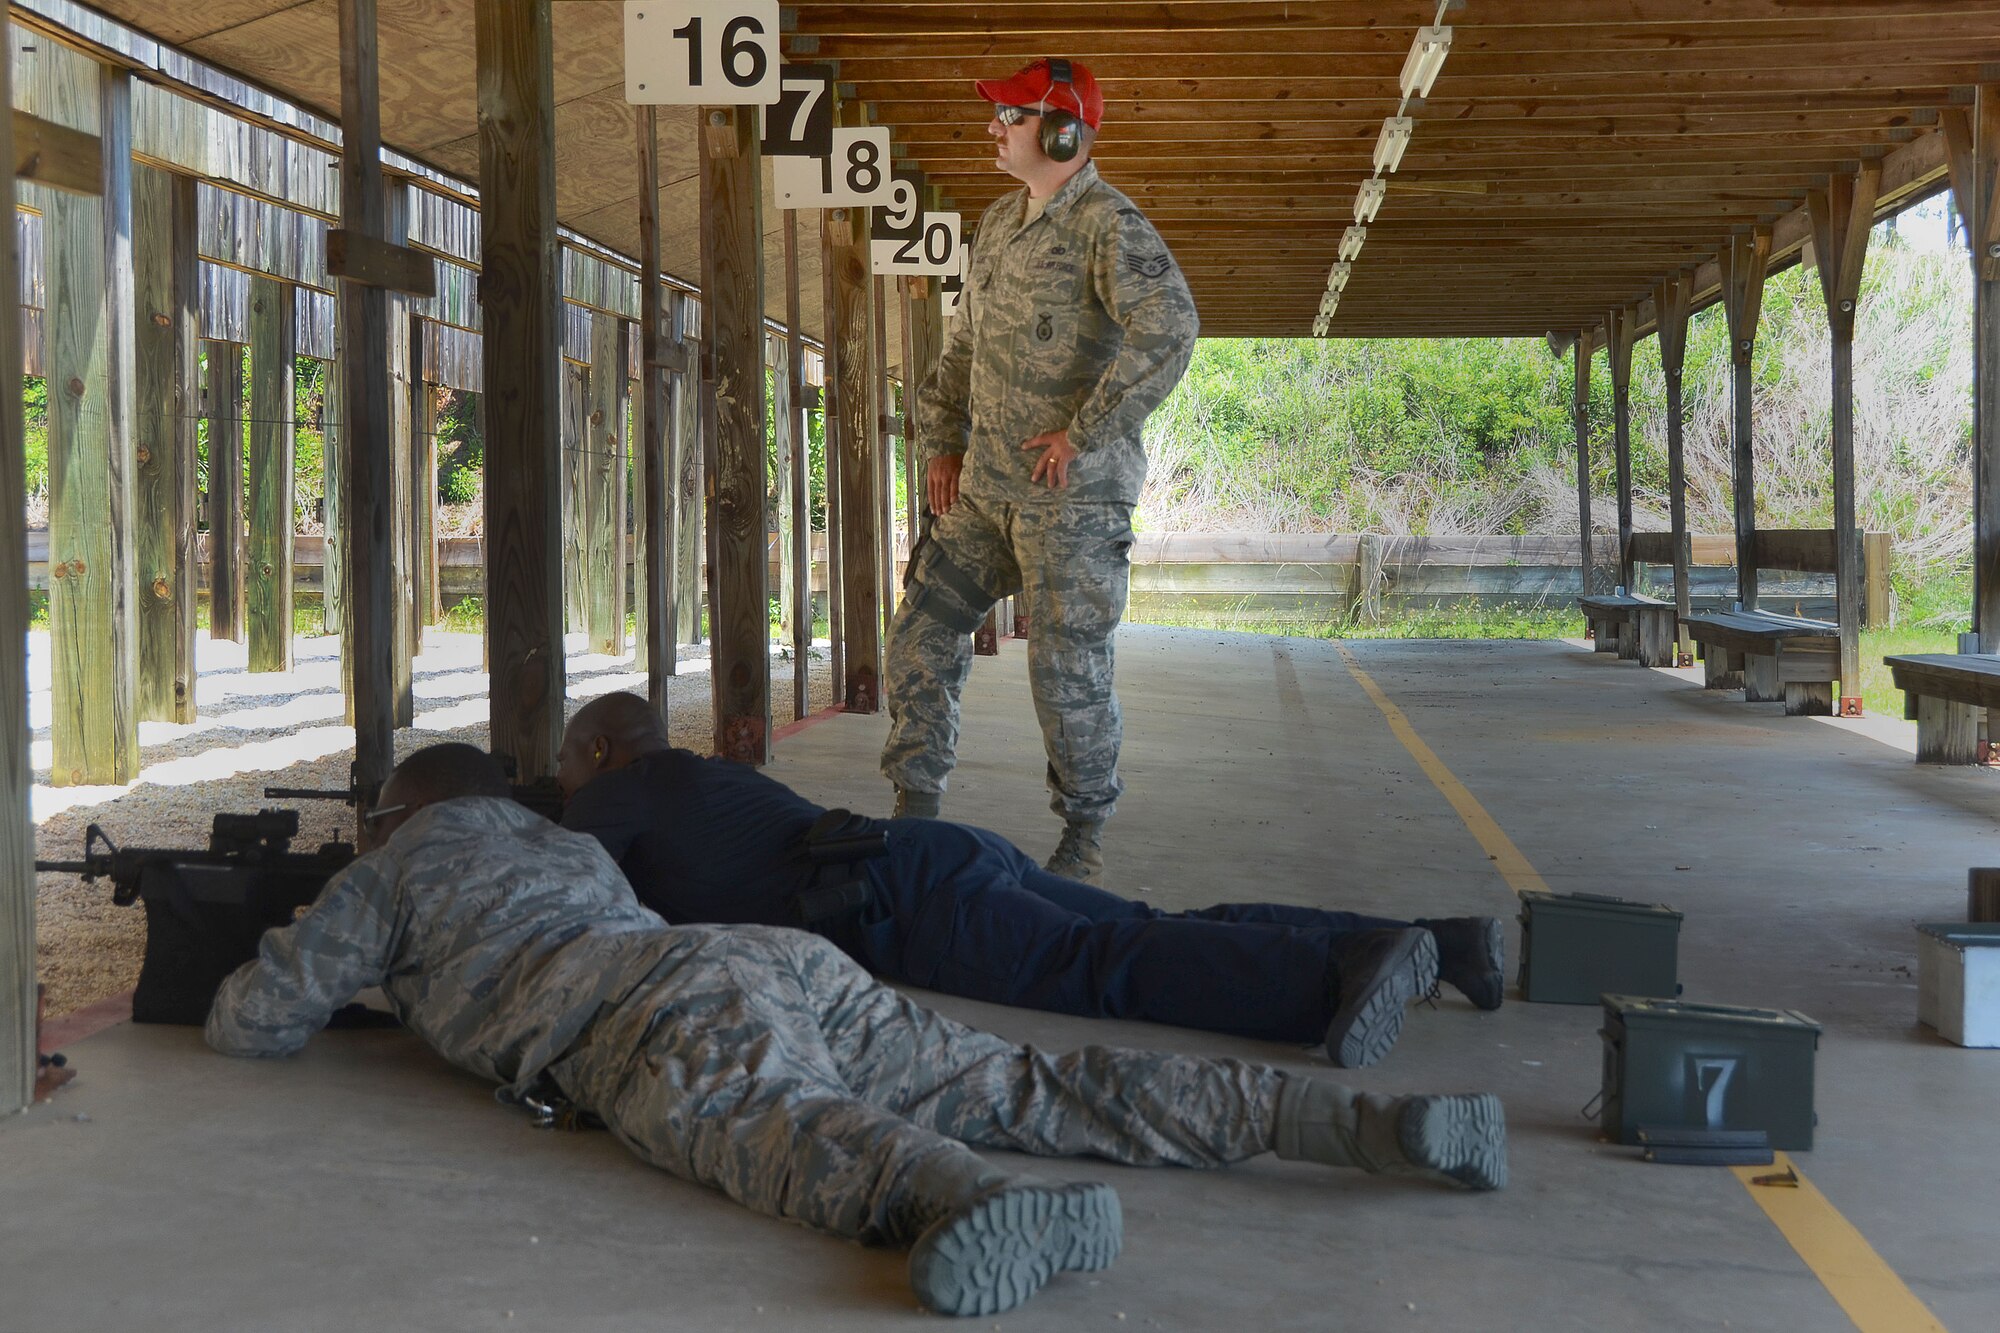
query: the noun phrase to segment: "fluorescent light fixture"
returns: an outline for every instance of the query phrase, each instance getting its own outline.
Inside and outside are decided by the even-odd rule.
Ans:
[[[1364,226],[1354,225],[1346,229],[1338,250],[1338,259],[1342,262],[1350,262],[1358,257],[1365,242],[1367,230]]]
[[[1333,266],[1330,272],[1326,290],[1332,293],[1342,293],[1351,276],[1352,264],[1348,262],[1341,262]]]
[[[1376,172],[1395,172],[1399,167],[1414,128],[1414,118],[1403,116],[1393,116],[1385,118],[1373,156],[1373,164]]]
[[[1319,313],[1322,318],[1330,318],[1337,310],[1339,303],[1339,294],[1330,291],[1323,294],[1319,306]]]
[[[1377,177],[1362,183],[1352,212],[1355,224],[1366,225],[1374,220],[1386,194],[1386,182]]]
[[[1323,338],[1327,336],[1330,320],[1326,315],[1321,315],[1314,322],[1312,326],[1312,334],[1316,337]]]
[[[1401,73],[1400,88],[1403,99],[1427,98],[1451,46],[1452,30],[1449,26],[1428,26],[1419,29]]]

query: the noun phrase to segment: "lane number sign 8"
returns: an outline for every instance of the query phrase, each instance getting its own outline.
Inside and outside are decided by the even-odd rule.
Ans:
[[[779,0],[626,0],[624,11],[626,101],[636,104],[683,105],[770,105],[780,99]]]

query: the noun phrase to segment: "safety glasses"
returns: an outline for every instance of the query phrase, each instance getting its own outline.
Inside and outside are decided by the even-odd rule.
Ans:
[[[996,104],[994,110],[994,117],[1004,126],[1012,127],[1031,117],[1040,116],[1040,109]]]

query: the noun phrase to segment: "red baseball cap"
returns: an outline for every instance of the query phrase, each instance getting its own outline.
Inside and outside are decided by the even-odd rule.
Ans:
[[[1072,112],[1093,130],[1100,128],[1104,107],[1103,95],[1095,78],[1085,66],[1075,61],[1068,62],[1070,77],[1067,85],[1050,78],[1050,60],[1045,58],[1031,63],[1006,79],[977,81],[975,87],[980,98],[998,105],[1029,107],[1054,107]]]

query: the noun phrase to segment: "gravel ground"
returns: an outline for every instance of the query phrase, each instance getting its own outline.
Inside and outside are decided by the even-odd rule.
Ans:
[[[204,847],[215,812],[251,812],[265,805],[262,786],[345,787],[352,760],[352,728],[344,724],[335,638],[297,639],[293,672],[249,675],[242,645],[208,639],[204,631],[198,641],[197,721],[192,724],[141,723],[142,772],[131,786],[49,786],[49,644],[46,632],[29,635],[31,758],[38,857],[74,860],[81,852],[87,824],[99,822],[119,845]],[[37,961],[53,1018],[133,986],[144,946],[144,909],[113,906],[109,882],[85,887],[75,875],[45,874],[37,878]],[[398,755],[444,739],[486,744],[488,710],[479,636],[430,630],[415,666],[416,726],[396,733]],[[706,647],[682,649],[679,675],[669,683],[669,714],[674,743],[707,753],[712,747]],[[572,636],[568,665],[569,710],[601,692],[646,687],[630,660],[580,653],[581,636]],[[298,849],[352,834],[353,814],[343,803],[302,802]],[[827,660],[817,651],[808,662],[812,710],[831,706],[832,686]],[[779,722],[789,719],[793,662],[773,657],[772,692]]]

